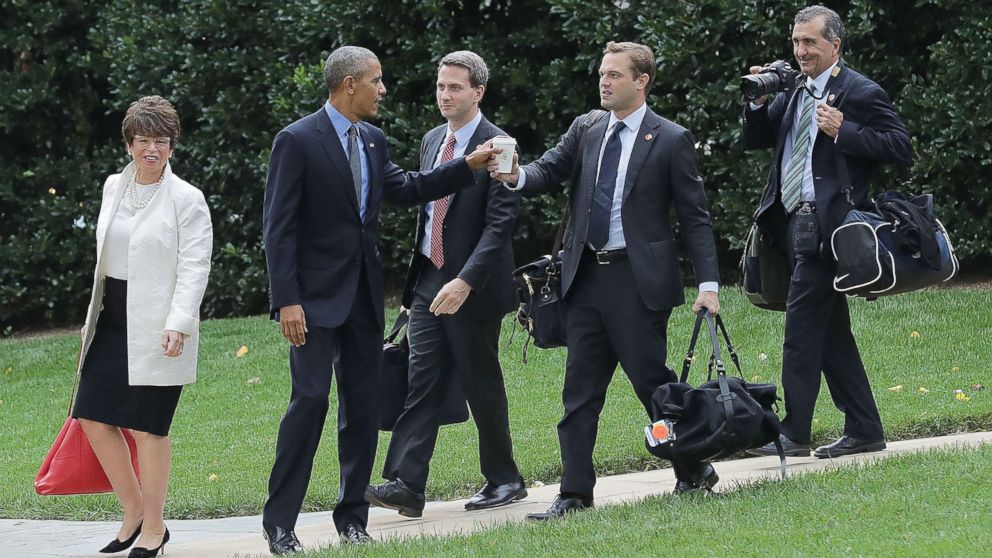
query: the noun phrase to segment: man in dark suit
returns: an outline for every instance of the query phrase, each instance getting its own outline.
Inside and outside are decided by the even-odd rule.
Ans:
[[[527,493],[512,452],[507,399],[498,355],[498,342],[502,317],[517,306],[512,280],[513,256],[510,242],[520,195],[494,184],[486,170],[476,171],[475,179],[479,186],[424,205],[419,213],[414,252],[403,297],[403,306],[409,308],[409,389],[404,410],[394,428],[383,471],[387,483],[367,488],[366,497],[372,504],[398,510],[404,516],[421,517],[429,464],[435,446],[445,393],[453,380],[462,386],[479,433],[479,458],[485,485],[464,507],[470,510],[500,506],[525,497]],[[448,121],[424,135],[421,151],[421,170],[427,171],[477,145],[504,133],[484,117],[478,108],[488,82],[488,69],[480,56],[465,50],[446,55],[439,64],[435,96],[441,113]]]
[[[286,127],[275,138],[269,164],[263,211],[264,242],[270,284],[271,312],[289,343],[292,392],[289,406],[280,427],[263,520],[263,531],[273,554],[298,552],[301,546],[293,531],[307,488],[326,413],[332,373],[338,378],[338,436],[341,488],[333,519],[344,543],[361,543],[370,540],[366,531],[368,504],[363,497],[375,458],[383,325],[383,276],[378,247],[379,208],[383,199],[399,205],[413,205],[445,196],[474,182],[474,171],[484,168],[493,151],[478,150],[425,173],[405,173],[390,161],[384,133],[362,120],[374,118],[385,90],[380,64],[372,52],[360,47],[342,47],[329,54],[324,74],[330,98],[320,110]]]
[[[653,113],[644,102],[657,73],[652,51],[642,44],[609,42],[598,73],[601,105],[611,112],[583,131],[590,116],[578,117],[557,145],[536,161],[521,168],[520,172],[493,176],[522,190],[524,196],[541,193],[571,177],[574,165],[581,165],[570,197],[571,215],[564,237],[562,289],[565,300],[568,355],[563,393],[564,415],[558,425],[563,469],[561,492],[547,512],[527,516],[540,521],[591,507],[596,479],[592,458],[599,418],[609,384],[619,362],[646,410],[650,413],[650,397],[658,386],[677,379],[666,365],[666,329],[671,310],[685,302],[676,241],[668,216],[673,206],[701,289],[692,311],[705,307],[715,314],[719,312],[717,256],[702,181],[697,168],[694,141],[689,131]],[[716,473],[708,463],[673,463],[678,480],[676,491],[709,490],[718,480]]]
[[[742,141],[746,149],[775,147],[769,181],[757,214],[757,223],[789,257],[793,269],[787,300],[782,378],[786,410],[780,439],[788,455],[809,456],[812,417],[819,390],[821,369],[835,404],[846,415],[843,437],[814,451],[817,457],[832,457],[886,448],[881,421],[852,331],[846,297],[832,288],[835,268],[828,241],[849,210],[867,199],[869,182],[882,161],[907,165],[912,161],[908,133],[885,93],[876,83],[845,66],[840,57],[844,31],[840,16],[828,8],[813,6],[797,12],[792,35],[794,54],[803,74],[800,84],[791,95],[780,94],[769,104],[761,97],[745,108]],[[845,159],[851,189],[847,192],[838,169],[838,156]],[[750,451],[759,455],[777,454],[773,443]],[[751,67],[751,73],[758,73],[761,67]]]

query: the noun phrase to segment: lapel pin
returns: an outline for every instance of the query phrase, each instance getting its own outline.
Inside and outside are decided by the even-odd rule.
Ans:
[[[836,95],[834,94],[830,94],[828,97],[828,102],[833,102],[836,97]]]
[[[370,148],[374,148],[374,143],[371,143],[370,141],[369,146]]]
[[[650,141],[653,139],[653,135],[649,133],[645,135],[644,138],[646,141]]]

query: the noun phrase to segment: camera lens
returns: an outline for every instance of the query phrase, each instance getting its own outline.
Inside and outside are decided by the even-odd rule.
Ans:
[[[742,76],[740,86],[743,97],[747,100],[752,101],[762,96],[777,92],[781,90],[781,81],[778,75],[773,72],[764,72],[762,73]]]

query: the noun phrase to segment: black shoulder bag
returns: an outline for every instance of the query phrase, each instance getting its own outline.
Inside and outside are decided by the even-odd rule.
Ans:
[[[524,362],[526,362],[527,344],[532,339],[535,346],[544,349],[566,346],[566,338],[564,305],[561,299],[561,257],[562,243],[568,220],[571,194],[557,230],[551,253],[540,258],[515,270],[513,276],[520,304],[515,318],[528,335],[524,348]],[[573,164],[572,181],[573,192],[582,167],[582,157],[587,141],[588,129],[606,115],[606,111],[594,110],[588,113],[581,126],[579,147]]]

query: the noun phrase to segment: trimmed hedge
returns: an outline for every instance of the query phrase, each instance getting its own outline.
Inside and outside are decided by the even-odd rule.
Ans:
[[[718,235],[725,281],[737,278],[734,267],[746,227],[765,180],[769,154],[740,152],[738,78],[749,65],[792,56],[789,32],[793,15],[805,2],[732,0],[654,2],[647,0],[390,1],[364,4],[348,0],[267,2],[186,0],[153,6],[132,0],[108,0],[79,3],[9,0],[1,9],[0,85],[0,335],[27,327],[82,320],[94,262],[93,235],[102,179],[126,163],[118,128],[125,109],[139,95],[160,94],[175,102],[185,129],[172,164],[177,173],[203,190],[212,209],[215,231],[214,267],[203,310],[206,316],[258,313],[267,308],[266,279],[260,229],[262,196],[270,141],[282,126],[317,109],[325,97],[320,69],[328,51],[342,44],[366,45],[381,57],[388,91],[379,123],[390,137],[391,157],[405,168],[415,168],[421,134],[441,122],[432,98],[436,63],[446,52],[466,48],[482,54],[493,76],[482,106],[485,115],[518,138],[524,162],[554,143],[575,116],[597,106],[596,71],[604,42],[618,38],[648,43],[658,56],[658,78],[649,101],[655,111],[691,129],[699,143],[700,162]],[[989,158],[992,121],[992,16],[977,3],[962,0],[901,2],[827,2],[846,18],[846,61],[887,88],[913,134],[919,188],[933,192],[963,261],[977,262],[989,254]],[[515,235],[515,251],[520,262],[547,250],[562,204],[563,192],[524,202]],[[384,208],[381,249],[390,282],[400,284],[412,240],[414,210]]]

